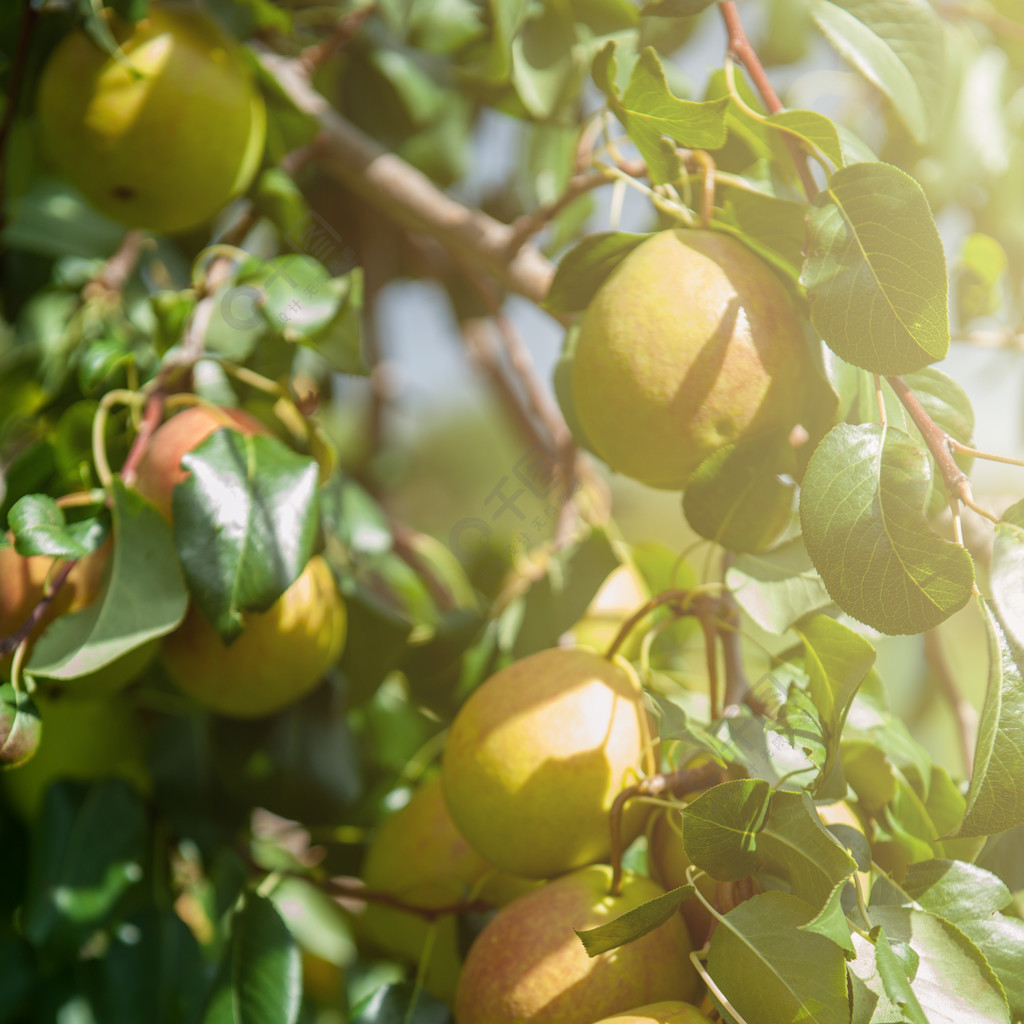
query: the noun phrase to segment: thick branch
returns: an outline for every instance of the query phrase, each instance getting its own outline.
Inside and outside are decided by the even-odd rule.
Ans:
[[[555,268],[534,246],[524,244],[512,252],[515,229],[477,210],[467,208],[440,191],[426,176],[378,144],[338,114],[321,94],[314,89],[302,61],[283,57],[258,44],[252,44],[259,60],[298,109],[317,120],[321,130],[318,145],[319,166],[406,228],[433,236],[452,252],[474,263],[505,287],[539,304],[545,299]]]

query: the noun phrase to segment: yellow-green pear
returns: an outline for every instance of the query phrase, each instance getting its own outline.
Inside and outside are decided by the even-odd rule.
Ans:
[[[173,233],[201,224],[247,188],[260,163],[265,136],[265,105],[234,42],[207,16],[197,10],[153,4],[145,17],[131,26],[115,18],[109,24],[122,52],[112,57],[81,29],[71,32],[60,42],[44,69],[39,86],[37,114],[46,150],[61,172],[98,209],[129,226]]]
[[[586,1024],[639,1005],[666,1000],[692,1000],[699,991],[699,978],[689,958],[691,942],[682,918],[676,914],[658,928],[632,942],[590,958],[575,931],[597,927],[662,894],[663,890],[651,880],[626,872],[620,897],[610,897],[611,867],[595,864],[554,880],[522,896],[498,912],[470,948],[461,975],[455,1005],[456,1024]]]
[[[791,428],[799,421],[805,386],[805,355],[800,321],[782,283],[769,266],[738,240],[718,232],[679,229],[657,233],[640,244],[615,268],[592,299],[581,322],[571,373],[573,404],[591,448],[614,469],[656,488],[682,489],[701,461],[719,448],[758,433]]]
[[[669,1000],[638,1007],[624,1013],[614,1015],[603,1019],[595,1024],[711,1024],[710,1020],[696,1007],[691,1004],[675,1000]]]
[[[369,890],[388,893],[411,905],[427,908],[438,908],[476,899],[500,905],[537,884],[497,872],[477,854],[456,829],[445,804],[439,776],[435,775],[421,784],[404,807],[385,818],[371,839],[361,876]],[[364,933],[380,950],[417,964],[426,953],[433,929],[424,987],[444,1001],[452,1002],[461,965],[454,915],[444,915],[431,924],[415,914],[377,902],[369,902],[360,919]]]
[[[623,662],[609,660],[590,650],[557,648],[533,654],[500,670],[471,694],[451,725],[442,760],[444,796],[456,826],[481,856],[500,869],[533,878],[549,878],[607,857],[610,845],[609,812],[618,793],[636,779],[650,750],[650,727],[639,682]],[[625,814],[624,839],[628,843],[641,831],[645,810],[634,803]]]

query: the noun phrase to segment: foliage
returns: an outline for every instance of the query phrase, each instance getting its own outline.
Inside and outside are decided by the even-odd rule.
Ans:
[[[677,912],[715,925],[694,940],[707,1012],[740,1024],[1024,1021],[1024,515],[1019,469],[999,494],[970,482],[978,462],[1014,462],[1009,410],[1002,410],[1003,451],[976,449],[974,399],[955,356],[998,345],[1005,373],[1019,375],[1024,292],[1024,16],[1013,4],[941,5],[922,0],[651,0],[203,1],[232,37],[267,106],[267,146],[253,184],[208,222],[184,232],[130,231],[96,210],[57,173],[36,122],[38,86],[49,54],[78,27],[118,62],[110,13],[138,22],[154,0],[23,2],[0,11],[0,556],[0,845],[0,1021],[445,1024],[453,978],[435,984],[429,966],[437,916],[456,921],[455,963],[506,899],[477,872],[446,901],[405,906],[400,894],[361,891],[360,869],[375,828],[433,771],[454,716],[478,685],[506,666],[587,631],[633,664],[660,740],[656,762],[626,795],[679,808],[685,883],[573,939],[595,957],[651,933]],[[745,437],[707,457],[665,515],[663,496],[596,468],[573,407],[571,370],[578,316],[644,239],[670,227],[725,232],[765,261],[801,318],[809,383],[793,434]],[[271,716],[238,718],[213,713],[174,686],[158,652],[193,607],[229,646],[321,555],[345,604],[347,643],[317,688]],[[398,431],[381,312],[408,279],[430,280],[495,401],[484,416]],[[135,484],[154,428],[192,405],[246,409],[266,434],[219,429],[184,456],[170,524]],[[534,374],[506,299],[517,291],[567,328],[553,389]],[[426,921],[418,965],[371,939],[360,917],[373,900],[395,903]],[[607,859],[645,874],[645,837]],[[625,568],[630,596],[608,610],[609,580]],[[105,565],[93,591],[71,571]],[[822,807],[840,802],[849,818],[827,825]],[[483,154],[497,125],[514,141]],[[837,103],[815,91],[838,81]]]

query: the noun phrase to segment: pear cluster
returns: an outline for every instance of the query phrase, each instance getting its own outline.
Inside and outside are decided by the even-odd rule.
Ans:
[[[625,871],[620,894],[611,895],[609,812],[618,794],[650,767],[653,738],[639,683],[627,664],[584,648],[555,648],[527,656],[499,670],[475,690],[457,713],[446,740],[440,774],[421,784],[406,806],[385,821],[372,841],[362,873],[368,889],[396,895],[404,905],[437,909],[487,905],[498,908],[461,957],[454,917],[439,916],[428,948],[425,921],[408,911],[370,901],[361,926],[376,948],[424,965],[424,986],[453,1006],[456,1024],[594,1024],[604,1020],[698,1024],[706,1020],[692,1004],[701,985],[689,958],[693,947],[684,918],[679,914],[637,940],[590,958],[576,932],[597,927],[660,895],[664,890],[651,878]],[[631,842],[644,828],[645,809],[630,804],[623,822],[623,842]]]

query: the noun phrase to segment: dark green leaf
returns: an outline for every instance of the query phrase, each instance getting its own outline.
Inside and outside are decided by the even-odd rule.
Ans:
[[[967,603],[973,590],[973,561],[966,550],[933,533],[923,512],[932,478],[928,456],[900,431],[871,424],[839,424],[821,441],[809,463],[803,481],[800,509],[805,545],[829,592],[841,609],[880,631],[893,634],[922,632],[941,622]]]
[[[626,912],[602,925],[583,931],[575,930],[590,958],[594,957],[631,942],[661,926],[675,915],[683,901],[691,897],[694,892],[694,885],[684,885],[671,890]]]
[[[311,556],[317,525],[318,467],[313,460],[293,452],[275,438],[243,435],[239,431],[220,429],[183,457],[182,464],[191,474],[174,489],[173,500],[175,545],[195,604],[227,643],[244,629],[243,611],[266,611],[299,576]]]
[[[297,1024],[301,1005],[302,981],[300,952],[285,923],[271,901],[250,892],[244,896],[241,906],[232,917],[230,937],[212,997],[203,1019],[203,1024]]]
[[[10,509],[8,520],[15,537],[15,549],[22,555],[45,555],[68,559],[78,559],[93,551],[102,543],[107,531],[105,524],[99,519],[89,519],[68,524],[63,511],[52,497],[42,494],[31,494],[20,498]]]
[[[146,815],[141,799],[126,781],[115,779],[87,786],[64,782],[50,787],[33,835],[32,867],[24,908],[24,931],[35,946],[54,945],[63,948],[76,942],[104,922],[127,891],[142,880],[142,865],[146,856]]]
[[[945,357],[949,346],[946,263],[942,244],[923,191],[914,179],[891,164],[856,164],[838,171],[817,199],[809,220],[809,248],[801,280],[807,289],[813,323],[827,344],[846,361],[879,374],[903,374]]]
[[[816,909],[791,894],[773,891],[747,899],[721,919],[711,939],[706,967],[720,989],[745,1020],[763,1024],[790,1024],[794,1021],[813,1021],[817,1024],[849,1024],[849,1012],[843,951],[829,939],[804,927],[816,918]]]
[[[69,680],[89,674],[173,630],[185,616],[187,598],[169,528],[157,511],[136,493],[117,481],[113,482],[113,544],[109,580],[102,594],[82,611],[60,617],[35,644],[28,667],[34,675]]]
[[[684,842],[687,855],[694,864],[718,880],[737,880],[748,876],[757,869],[759,858],[757,850],[758,834],[768,813],[771,788],[763,779],[729,781],[719,784],[698,797],[683,809]]]
[[[989,835],[1005,831],[1024,822],[1024,788],[1020,783],[1021,775],[1020,752],[1024,747],[1024,647],[1002,622],[998,609],[981,602],[988,633],[988,683],[980,724],[965,817],[957,835],[962,836]]]
[[[599,232],[588,236],[561,259],[545,301],[545,307],[554,314],[570,313],[584,309],[614,269],[627,255],[651,235],[619,232]]]

